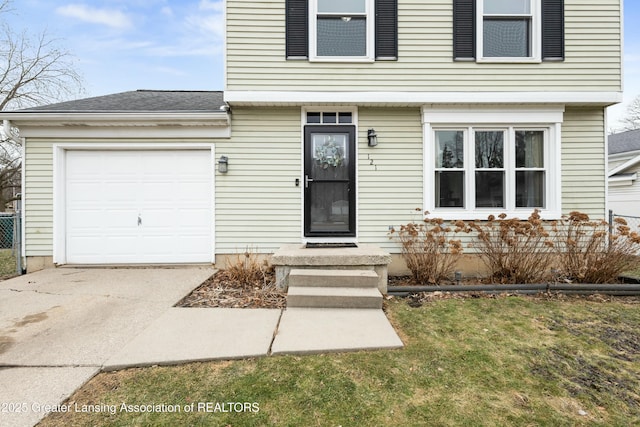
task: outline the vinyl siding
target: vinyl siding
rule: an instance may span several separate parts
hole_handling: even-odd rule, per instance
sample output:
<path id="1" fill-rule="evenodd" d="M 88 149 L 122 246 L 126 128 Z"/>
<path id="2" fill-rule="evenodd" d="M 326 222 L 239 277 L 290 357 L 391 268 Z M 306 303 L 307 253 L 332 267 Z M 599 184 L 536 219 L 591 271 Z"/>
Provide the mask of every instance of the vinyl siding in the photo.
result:
<path id="1" fill-rule="evenodd" d="M 216 183 L 216 247 L 218 253 L 236 253 L 249 247 L 259 252 L 272 252 L 284 244 L 301 242 L 302 186 L 295 186 L 295 180 L 301 178 L 301 108 L 284 108 L 266 109 L 234 108 L 232 119 L 232 140 L 216 144 L 216 156 L 225 155 L 229 157 L 229 174 L 218 176 Z"/>
<path id="2" fill-rule="evenodd" d="M 302 237 L 302 186 L 295 186 L 295 180 L 302 176 L 302 138 L 301 111 L 299 107 L 259 108 L 233 108 L 232 125 L 232 139 L 214 140 L 216 157 L 224 155 L 229 157 L 229 174 L 216 174 L 215 244 L 218 254 L 242 252 L 248 247 L 262 253 L 271 253 L 284 244 L 300 242 Z M 414 210 L 423 206 L 423 149 L 421 113 L 419 108 L 385 108 L 359 107 L 358 112 L 358 228 L 359 242 L 376 244 L 396 253 L 398 248 L 386 237 L 390 226 L 398 226 L 420 217 Z M 605 206 L 604 115 L 602 107 L 567 107 L 562 126 L 562 206 L 565 213 L 577 209 L 599 219 L 604 217 Z M 25 171 L 26 245 L 27 256 L 51 256 L 53 252 L 53 167 L 52 144 L 59 141 L 29 138 L 26 145 Z M 368 147 L 366 135 L 369 128 L 375 128 L 380 143 L 377 147 Z"/>
<path id="3" fill-rule="evenodd" d="M 390 225 L 396 227 L 417 218 L 415 208 L 422 208 L 423 192 L 423 152 L 421 114 L 420 108 L 410 109 L 359 108 L 359 212 L 359 241 L 365 243 L 374 243 L 390 250 L 395 247 L 387 237 Z M 379 146 L 368 148 L 366 135 L 369 128 L 374 128 L 378 136 Z"/>
<path id="4" fill-rule="evenodd" d="M 565 61 L 534 64 L 496 64 L 452 61 L 452 2 L 448 0 L 437 0 L 426 2 L 419 0 L 399 0 L 399 61 L 380 61 L 373 63 L 313 63 L 306 60 L 285 60 L 285 34 L 284 1 L 233 0 L 227 2 L 227 34 L 226 89 L 241 91 L 257 90 L 264 91 L 440 91 L 621 91 L 621 79 L 620 0 L 565 0 Z"/>
<path id="5" fill-rule="evenodd" d="M 23 192 L 25 216 L 25 250 L 27 256 L 51 256 L 53 252 L 53 150 L 50 142 L 38 140 L 28 140 L 25 149 L 25 187 Z"/>
<path id="6" fill-rule="evenodd" d="M 605 135 L 604 112 L 602 108 L 593 107 L 577 108 L 567 107 L 562 126 L 562 204 L 564 214 L 576 210 L 587 214 L 594 218 L 605 218 L 605 190 L 606 182 L 605 149 Z"/>
<path id="7" fill-rule="evenodd" d="M 610 183 L 608 190 L 608 208 L 618 215 L 623 215 L 640 217 L 640 182 L 637 178 L 630 185 L 615 183 Z M 609 171 L 637 157 L 639 152 L 628 152 L 630 153 L 618 154 L 614 160 L 609 159 Z M 640 176 L 640 163 L 618 172 L 615 176 L 623 174 L 636 174 Z M 634 225 L 640 223 L 637 219 L 632 219 Z"/>
<path id="8" fill-rule="evenodd" d="M 633 181 L 632 185 L 609 185 L 609 204 L 608 209 L 612 210 L 615 214 L 640 217 L 640 181 L 637 179 Z M 628 174 L 637 173 L 640 177 L 640 165 L 635 166 L 626 170 L 622 173 Z M 637 219 L 629 220 L 632 225 L 637 225 L 640 223 Z"/>

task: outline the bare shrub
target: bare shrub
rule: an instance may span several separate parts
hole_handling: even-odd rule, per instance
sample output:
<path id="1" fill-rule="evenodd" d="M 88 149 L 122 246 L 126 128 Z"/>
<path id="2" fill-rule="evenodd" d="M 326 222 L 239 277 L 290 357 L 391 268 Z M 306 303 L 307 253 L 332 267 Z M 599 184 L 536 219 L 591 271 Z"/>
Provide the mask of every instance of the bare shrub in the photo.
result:
<path id="1" fill-rule="evenodd" d="M 609 231 L 609 224 L 602 220 L 590 220 L 588 215 L 573 211 L 554 226 L 560 248 L 560 256 L 562 264 L 562 270 L 569 279 L 582 283 L 610 283 L 616 281 L 621 273 L 634 267 L 637 263 L 640 246 L 640 236 L 636 231 L 631 231 L 626 222 L 623 218 L 615 218 L 613 227 Z"/>
<path id="2" fill-rule="evenodd" d="M 452 234 L 463 231 L 464 226 L 453 229 L 445 224 L 441 218 L 428 218 L 420 222 L 411 222 L 401 226 L 399 230 L 392 229 L 389 234 L 390 238 L 400 243 L 402 250 L 402 256 L 412 275 L 413 280 L 419 284 L 436 284 L 451 277 L 457 257 L 463 251 L 461 241 L 449 238 Z"/>
<path id="3" fill-rule="evenodd" d="M 534 211 L 527 220 L 522 220 L 513 218 L 507 219 L 505 214 L 500 214 L 498 218 L 491 214 L 486 221 L 472 221 L 468 223 L 469 227 L 476 232 L 477 239 L 473 246 L 478 249 L 479 255 L 489 270 L 492 280 L 502 283 L 541 283 L 548 279 L 548 276 L 553 259 L 553 252 L 555 245 L 552 237 L 540 217 L 538 209 Z"/>
<path id="4" fill-rule="evenodd" d="M 237 253 L 234 259 L 228 262 L 225 270 L 227 278 L 238 285 L 243 286 L 254 286 L 258 283 L 262 283 L 267 286 L 267 274 L 272 268 L 265 259 L 262 263 L 259 261 L 257 253 L 249 248 L 242 253 Z"/>

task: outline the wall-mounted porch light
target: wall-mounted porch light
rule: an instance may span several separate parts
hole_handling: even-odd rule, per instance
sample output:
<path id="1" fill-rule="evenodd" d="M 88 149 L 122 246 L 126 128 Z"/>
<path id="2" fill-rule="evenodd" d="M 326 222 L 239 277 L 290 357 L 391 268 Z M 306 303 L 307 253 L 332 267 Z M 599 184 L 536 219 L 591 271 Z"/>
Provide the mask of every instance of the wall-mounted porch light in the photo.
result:
<path id="1" fill-rule="evenodd" d="M 219 173 L 224 174 L 228 173 L 228 158 L 229 157 L 222 155 L 218 161 L 218 169 Z"/>
<path id="2" fill-rule="evenodd" d="M 368 132 L 367 136 L 368 140 L 368 145 L 369 147 L 373 147 L 377 146 L 378 142 L 377 139 L 377 135 L 374 129 L 369 129 Z"/>

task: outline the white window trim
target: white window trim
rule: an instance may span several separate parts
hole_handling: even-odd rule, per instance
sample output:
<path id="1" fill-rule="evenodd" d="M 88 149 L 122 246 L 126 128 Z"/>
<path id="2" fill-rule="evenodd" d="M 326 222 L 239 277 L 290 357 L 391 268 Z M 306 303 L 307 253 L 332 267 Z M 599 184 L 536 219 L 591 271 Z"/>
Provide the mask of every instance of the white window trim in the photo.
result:
<path id="1" fill-rule="evenodd" d="M 476 47 L 477 57 L 476 62 L 483 63 L 538 63 L 542 62 L 541 56 L 542 46 L 542 9 L 540 0 L 531 0 L 531 43 L 531 57 L 484 57 L 483 41 L 484 15 L 484 0 L 478 0 L 476 12 Z M 507 16 L 517 16 L 515 15 L 504 15 Z"/>
<path id="2" fill-rule="evenodd" d="M 561 127 L 563 119 L 564 106 L 547 108 L 522 108 L 512 107 L 508 109 L 482 108 L 472 110 L 461 108 L 449 108 L 445 109 L 426 107 L 422 107 L 423 125 L 423 163 L 425 172 L 423 197 L 424 203 L 423 210 L 429 212 L 430 216 L 451 220 L 463 220 L 486 219 L 488 215 L 504 213 L 511 218 L 527 218 L 535 208 L 515 208 L 515 203 L 511 179 L 509 176 L 505 182 L 505 208 L 435 208 L 435 130 L 465 130 L 467 145 L 473 129 L 504 129 L 512 133 L 516 130 L 546 130 L 545 160 L 546 180 L 545 185 L 546 207 L 540 210 L 540 214 L 543 219 L 558 219 L 562 216 L 561 201 L 562 196 L 561 169 Z M 474 190 L 465 192 L 465 206 L 472 206 L 471 201 L 475 194 Z M 465 177 L 466 186 L 473 184 L 473 177 Z M 507 175 L 516 169 L 507 168 Z M 468 155 L 468 149 L 465 145 L 465 156 Z M 506 163 L 509 154 L 505 152 Z M 469 161 L 468 156 L 465 161 Z"/>
<path id="3" fill-rule="evenodd" d="M 309 0 L 309 62 L 346 62 L 350 63 L 357 62 L 361 62 L 370 63 L 375 61 L 374 53 L 375 49 L 374 45 L 375 41 L 375 18 L 374 14 L 375 8 L 374 0 L 365 0 L 366 32 L 366 56 L 317 56 L 317 18 L 318 0 Z"/>

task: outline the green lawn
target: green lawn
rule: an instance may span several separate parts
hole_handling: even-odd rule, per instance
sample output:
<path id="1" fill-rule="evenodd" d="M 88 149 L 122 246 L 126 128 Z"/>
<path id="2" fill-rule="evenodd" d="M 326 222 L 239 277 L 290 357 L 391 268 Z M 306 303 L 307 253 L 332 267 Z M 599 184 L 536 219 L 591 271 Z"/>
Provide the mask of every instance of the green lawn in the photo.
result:
<path id="1" fill-rule="evenodd" d="M 43 426 L 103 425 L 126 426 L 132 425 L 293 426 L 578 426 L 586 425 L 621 426 L 638 425 L 640 418 L 640 305 L 637 300 L 539 299 L 520 297 L 438 299 L 413 309 L 403 300 L 391 300 L 387 307 L 388 315 L 407 346 L 402 350 L 333 354 L 298 357 L 291 356 L 127 370 L 99 375 L 69 400 L 78 405 L 115 405 L 117 414 L 57 414 L 44 419 Z M 120 410 L 123 402 L 127 405 L 157 404 L 202 407 L 199 413 L 125 413 Z M 256 402 L 259 412 L 206 412 L 206 402 L 211 402 L 210 410 L 230 410 L 226 402 Z"/>

